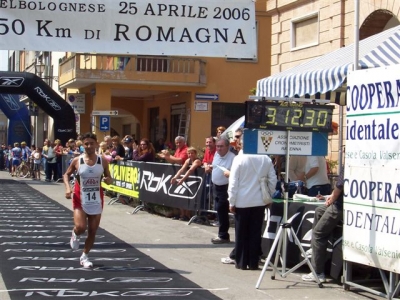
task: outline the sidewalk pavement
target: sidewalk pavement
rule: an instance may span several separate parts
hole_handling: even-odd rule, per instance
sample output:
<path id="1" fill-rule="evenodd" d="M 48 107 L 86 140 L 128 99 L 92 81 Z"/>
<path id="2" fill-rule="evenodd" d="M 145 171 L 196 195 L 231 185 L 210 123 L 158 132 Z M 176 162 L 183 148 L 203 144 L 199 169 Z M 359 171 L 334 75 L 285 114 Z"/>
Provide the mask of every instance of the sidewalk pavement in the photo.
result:
<path id="1" fill-rule="evenodd" d="M 221 258 L 228 256 L 234 245 L 234 228 L 230 228 L 231 244 L 213 245 L 210 240 L 217 235 L 217 227 L 194 224 L 187 225 L 187 222 L 176 221 L 142 211 L 132 215 L 133 207 L 119 204 L 107 205 L 109 198 L 106 197 L 104 210 L 100 226 L 112 234 L 154 259 L 211 292 L 222 299 L 240 300 L 245 299 L 336 299 L 382 299 L 370 293 L 352 288 L 350 291 L 344 291 L 343 287 L 332 280 L 324 284 L 324 288 L 319 288 L 316 283 L 304 282 L 300 279 L 303 273 L 297 272 L 290 274 L 284 279 L 277 274 L 275 280 L 271 280 L 271 269 L 267 270 L 259 288 L 254 288 L 262 271 L 245 271 L 236 269 L 234 265 L 226 265 L 221 263 Z M 70 200 L 64 198 L 64 183 L 53 183 L 28 179 L 19 179 L 12 177 L 5 171 L 0 171 L 0 179 L 18 180 L 27 184 L 69 209 L 73 208 Z M 0 273 L 0 290 L 6 289 L 3 282 Z M 5 294 L 1 292 L 1 299 L 7 299 Z M 304 266 L 303 271 L 309 273 L 308 268 Z M 14 287 L 6 287 L 11 290 Z"/>

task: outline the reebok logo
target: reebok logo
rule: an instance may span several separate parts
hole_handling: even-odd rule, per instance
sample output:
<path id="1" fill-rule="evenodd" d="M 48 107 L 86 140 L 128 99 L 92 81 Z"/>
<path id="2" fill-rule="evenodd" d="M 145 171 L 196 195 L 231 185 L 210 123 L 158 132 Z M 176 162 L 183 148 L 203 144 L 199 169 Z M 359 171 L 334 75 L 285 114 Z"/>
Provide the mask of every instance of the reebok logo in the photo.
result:
<path id="1" fill-rule="evenodd" d="M 18 87 L 20 87 L 23 83 L 24 82 L 24 78 L 22 77 L 0 77 L 0 86 Z"/>
<path id="2" fill-rule="evenodd" d="M 187 199 L 191 199 L 195 198 L 202 185 L 203 177 L 194 176 L 190 176 L 185 182 L 180 185 L 171 185 L 170 182 L 172 175 L 168 175 L 162 174 L 161 177 L 156 175 L 152 172 L 143 170 L 143 175 L 141 179 L 140 188 L 144 188 L 147 192 L 155 192 L 155 193 L 160 191 L 172 197 Z"/>
<path id="3" fill-rule="evenodd" d="M 202 180 L 204 180 L 200 177 L 196 176 L 189 176 L 189 178 L 184 182 L 180 185 L 171 185 L 168 190 L 168 195 L 174 197 L 189 199 L 191 199 L 195 198 L 201 186 Z"/>

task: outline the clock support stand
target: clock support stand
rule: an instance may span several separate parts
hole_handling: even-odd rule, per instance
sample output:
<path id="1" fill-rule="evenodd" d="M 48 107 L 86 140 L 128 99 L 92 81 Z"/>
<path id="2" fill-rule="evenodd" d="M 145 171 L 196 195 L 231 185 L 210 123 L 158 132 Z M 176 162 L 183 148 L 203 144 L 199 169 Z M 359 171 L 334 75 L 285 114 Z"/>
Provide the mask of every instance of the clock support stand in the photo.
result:
<path id="1" fill-rule="evenodd" d="M 265 262 L 263 269 L 256 284 L 256 288 L 258 289 L 269 265 L 273 268 L 271 279 L 275 280 L 275 274 L 278 272 L 283 279 L 289 274 L 293 272 L 303 265 L 307 263 L 319 287 L 322 288 L 323 286 L 318 277 L 313 267 L 309 258 L 303 248 L 292 226 L 292 221 L 298 214 L 294 215 L 291 219 L 287 220 L 289 195 L 287 187 L 285 188 L 284 201 L 284 208 L 283 219 Z M 286 272 L 287 239 L 289 233 L 292 236 L 304 259 L 296 265 Z M 273 101 L 301 102 L 306 103 L 313 102 L 313 104 L 327 104 L 331 102 L 328 100 L 315 100 L 300 98 L 270 98 L 254 96 L 249 96 L 249 100 L 264 101 L 266 100 Z M 286 165 L 285 182 L 289 183 L 289 174 L 290 142 L 290 131 L 292 130 L 287 129 Z M 279 257 L 281 257 L 282 266 L 281 268 L 281 272 L 279 272 L 278 267 Z M 269 264 L 275 251 L 276 252 L 274 264 Z M 267 128 L 272 130 L 274 128 Z"/>
<path id="2" fill-rule="evenodd" d="M 319 287 L 322 288 L 323 286 L 318 277 L 315 270 L 312 265 L 308 256 L 302 246 L 292 226 L 292 222 L 295 217 L 297 217 L 298 213 L 293 216 L 289 220 L 287 219 L 289 194 L 287 188 L 285 188 L 284 199 L 284 205 L 283 222 L 279 225 L 279 229 L 270 250 L 261 273 L 255 287 L 258 289 L 272 258 L 275 251 L 275 262 L 271 266 L 273 270 L 270 278 L 274 281 L 276 272 L 285 279 L 287 275 L 293 272 L 306 263 L 309 267 L 314 276 Z M 288 235 L 292 236 L 304 259 L 286 272 L 287 239 Z M 286 161 L 285 183 L 289 182 L 288 174 L 289 166 L 289 158 L 290 150 L 287 146 Z M 278 267 L 279 258 L 281 255 L 282 261 L 281 273 L 279 272 Z M 290 135 L 290 131 L 287 131 L 287 145 L 289 145 Z"/>

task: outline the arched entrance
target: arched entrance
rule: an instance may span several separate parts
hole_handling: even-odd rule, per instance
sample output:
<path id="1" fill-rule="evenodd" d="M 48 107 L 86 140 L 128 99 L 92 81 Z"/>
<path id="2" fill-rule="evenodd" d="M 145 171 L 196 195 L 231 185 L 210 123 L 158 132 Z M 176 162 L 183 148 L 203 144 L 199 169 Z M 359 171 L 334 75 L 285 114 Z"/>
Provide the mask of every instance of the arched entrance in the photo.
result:
<path id="1" fill-rule="evenodd" d="M 379 33 L 390 28 L 400 25 L 400 23 L 396 16 L 392 12 L 388 10 L 382 9 L 378 9 L 370 14 L 364 21 L 360 28 L 359 34 L 360 40 L 362 40 L 371 36 Z"/>
<path id="2" fill-rule="evenodd" d="M 0 94 L 25 94 L 43 110 L 47 114 L 54 119 L 54 139 L 60 139 L 64 145 L 70 138 L 76 138 L 76 132 L 75 115 L 71 106 L 40 78 L 34 74 L 26 72 L 0 72 Z"/>

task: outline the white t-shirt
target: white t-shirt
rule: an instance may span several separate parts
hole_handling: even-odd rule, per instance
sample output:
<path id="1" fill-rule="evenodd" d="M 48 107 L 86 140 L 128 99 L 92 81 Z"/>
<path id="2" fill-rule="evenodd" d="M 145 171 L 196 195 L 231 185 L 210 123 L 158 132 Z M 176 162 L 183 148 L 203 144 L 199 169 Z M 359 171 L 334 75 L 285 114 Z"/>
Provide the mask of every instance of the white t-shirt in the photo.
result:
<path id="1" fill-rule="evenodd" d="M 307 188 L 310 188 L 316 185 L 323 185 L 328 184 L 330 183 L 329 179 L 327 175 L 327 167 L 325 157 L 321 156 L 308 156 L 306 162 L 305 170 L 305 174 L 306 174 L 310 171 L 309 170 L 315 167 L 318 167 L 318 172 L 314 175 L 309 178 L 307 178 L 307 180 L 306 184 Z"/>

